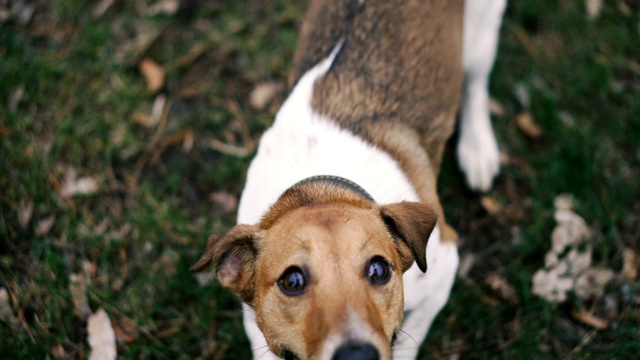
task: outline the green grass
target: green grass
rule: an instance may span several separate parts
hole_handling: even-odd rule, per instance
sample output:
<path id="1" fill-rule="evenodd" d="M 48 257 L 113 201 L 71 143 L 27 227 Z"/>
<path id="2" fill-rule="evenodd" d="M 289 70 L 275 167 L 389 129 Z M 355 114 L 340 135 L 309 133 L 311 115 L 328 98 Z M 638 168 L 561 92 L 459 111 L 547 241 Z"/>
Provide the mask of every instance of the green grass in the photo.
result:
<path id="1" fill-rule="evenodd" d="M 271 123 L 277 105 L 260 112 L 249 107 L 248 95 L 255 84 L 272 79 L 285 84 L 305 4 L 291 0 L 191 2 L 174 15 L 148 15 L 144 6 L 118 1 L 101 18 L 92 17 L 95 1 L 34 1 L 35 13 L 26 26 L 11 18 L 0 24 L 0 284 L 12 295 L 11 308 L 21 318 L 17 327 L 0 321 L 0 353 L 5 358 L 40 359 L 63 352 L 65 357 L 80 358 L 88 356 L 86 321 L 75 315 L 68 275 L 89 269 L 88 302 L 93 311 L 103 307 L 117 326 L 130 332 L 119 340 L 118 353 L 125 358 L 249 358 L 237 299 L 214 283 L 201 287 L 187 269 L 196 260 L 209 234 L 222 232 L 234 224 L 234 216 L 209 199 L 211 193 L 221 191 L 239 196 L 249 160 L 211 150 L 209 142 L 212 138 L 240 144 L 247 135 L 256 138 Z M 511 159 L 489 195 L 502 204 L 504 212 L 491 216 L 480 206 L 480 197 L 467 191 L 454 159 L 453 140 L 446 153 L 439 187 L 448 218 L 462 236 L 461 254 L 476 254 L 476 260 L 468 279 L 457 281 L 449 303 L 437 319 L 423 348 L 423 358 L 439 358 L 458 353 L 464 358 L 636 358 L 640 353 L 640 283 L 618 279 L 608 286 L 606 296 L 615 301 L 617 311 L 606 330 L 594 330 L 573 318 L 570 310 L 583 305 L 603 318 L 603 298 L 583 304 L 577 298 L 564 305 L 551 305 L 531 293 L 531 276 L 542 265 L 553 226 L 553 199 L 562 192 L 574 195 L 579 213 L 593 230 L 595 264 L 620 271 L 624 246 L 639 254 L 640 212 L 640 54 L 638 50 L 640 8 L 629 1 L 630 14 L 624 14 L 617 2 L 607 2 L 599 18 L 588 21 L 582 2 L 512 1 L 504 23 L 498 58 L 492 78 L 491 95 L 503 105 L 506 114 L 493 120 L 501 148 Z M 165 123 L 148 128 L 134 121 L 136 114 L 149 114 L 157 94 L 150 92 L 136 67 L 141 58 L 151 58 L 167 70 L 163 92 L 172 103 Z M 514 94 L 516 85 L 526 88 L 531 96 L 529 110 L 545 135 L 533 141 L 517 129 L 514 118 L 523 111 Z M 81 176 L 93 176 L 100 184 L 96 193 L 63 198 L 58 193 L 70 166 Z M 520 303 L 505 302 L 483 284 L 487 273 L 499 273 L 515 288 Z M 145 46 L 129 47 L 137 36 L 156 34 Z M 24 227 L 17 218 L 31 202 L 34 210 Z M 38 232 L 38 225 L 52 215 L 55 219 L 50 230 Z M 182 150 L 184 133 L 194 134 L 193 147 Z M 13 109 L 8 105 L 19 87 L 24 93 Z M 184 56 L 200 46 L 200 55 L 187 61 Z"/>

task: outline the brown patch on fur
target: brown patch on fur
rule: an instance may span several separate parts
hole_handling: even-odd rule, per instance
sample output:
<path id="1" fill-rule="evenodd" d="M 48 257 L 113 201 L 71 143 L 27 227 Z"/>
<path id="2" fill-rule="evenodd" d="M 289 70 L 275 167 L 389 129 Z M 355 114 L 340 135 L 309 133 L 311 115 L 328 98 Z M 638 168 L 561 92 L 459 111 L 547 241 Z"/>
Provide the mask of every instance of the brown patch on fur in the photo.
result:
<path id="1" fill-rule="evenodd" d="M 292 79 L 293 84 L 311 67 L 327 56 L 340 41 L 344 43 L 331 68 L 315 85 L 312 107 L 321 114 L 334 120 L 342 127 L 349 130 L 389 153 L 396 159 L 416 189 L 422 201 L 434 204 L 440 216 L 442 240 L 455 240 L 457 234 L 446 224 L 436 192 L 438 176 L 444 145 L 453 132 L 459 103 L 462 81 L 462 37 L 463 1 L 413 0 L 366 1 L 361 4 L 356 0 L 344 1 L 312 1 L 300 34 Z"/>

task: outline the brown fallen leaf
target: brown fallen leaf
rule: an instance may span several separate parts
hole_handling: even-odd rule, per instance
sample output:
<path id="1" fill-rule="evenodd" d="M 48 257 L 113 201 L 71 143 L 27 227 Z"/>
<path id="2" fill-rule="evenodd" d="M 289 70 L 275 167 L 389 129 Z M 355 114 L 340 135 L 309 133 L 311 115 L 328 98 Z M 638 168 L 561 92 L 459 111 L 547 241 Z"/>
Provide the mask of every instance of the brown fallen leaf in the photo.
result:
<path id="1" fill-rule="evenodd" d="M 21 228 L 24 229 L 28 226 L 31 219 L 33 213 L 34 203 L 32 200 L 26 201 L 22 200 L 19 204 L 17 209 L 18 213 L 18 222 Z"/>
<path id="2" fill-rule="evenodd" d="M 139 335 L 139 332 L 135 324 L 132 320 L 122 317 L 124 318 L 118 318 L 113 320 L 112 323 L 116 337 L 118 342 L 129 343 L 137 339 Z"/>
<path id="3" fill-rule="evenodd" d="M 8 108 L 10 112 L 16 112 L 18 106 L 24 95 L 24 87 L 23 85 L 19 85 L 19 86 L 12 90 L 12 91 L 9 97 L 8 104 Z"/>
<path id="4" fill-rule="evenodd" d="M 637 266 L 637 256 L 634 251 L 630 248 L 625 248 L 623 251 L 623 266 L 622 273 L 624 277 L 630 281 L 635 281 L 638 275 Z"/>
<path id="5" fill-rule="evenodd" d="M 599 318 L 583 309 L 578 308 L 574 308 L 571 310 L 571 314 L 575 319 L 584 324 L 592 327 L 596 329 L 603 330 L 608 327 L 608 321 L 603 319 Z"/>
<path id="6" fill-rule="evenodd" d="M 73 302 L 74 306 L 74 313 L 79 317 L 83 319 L 87 318 L 91 314 L 91 310 L 88 304 L 87 294 L 87 284 L 86 277 L 82 274 L 72 274 L 69 276 L 70 282 L 69 287 Z"/>
<path id="7" fill-rule="evenodd" d="M 36 227 L 35 234 L 38 236 L 42 236 L 47 235 L 53 226 L 55 222 L 56 216 L 54 215 L 50 215 L 44 219 L 39 221 Z"/>
<path id="8" fill-rule="evenodd" d="M 481 203 L 483 207 L 490 215 L 494 215 L 498 213 L 502 210 L 502 206 L 492 197 L 488 196 L 483 196 L 481 199 Z"/>
<path id="9" fill-rule="evenodd" d="M 224 213 L 230 213 L 234 212 L 237 208 L 238 202 L 236 196 L 230 193 L 224 191 L 212 192 L 209 197 L 212 202 L 216 205 L 221 208 Z"/>
<path id="10" fill-rule="evenodd" d="M 156 3 L 148 8 L 148 14 L 152 16 L 159 14 L 163 14 L 171 16 L 175 14 L 178 10 L 179 6 L 179 0 L 161 0 Z"/>
<path id="11" fill-rule="evenodd" d="M 92 15 L 94 19 L 98 19 L 102 17 L 106 12 L 113 4 L 116 0 L 101 0 L 94 8 Z"/>
<path id="12" fill-rule="evenodd" d="M 476 258 L 475 254 L 470 253 L 466 253 L 461 257 L 458 269 L 458 277 L 462 279 L 466 279 L 475 262 Z"/>
<path id="13" fill-rule="evenodd" d="M 501 298 L 506 301 L 513 304 L 519 304 L 519 299 L 516 292 L 510 284 L 501 276 L 495 273 L 493 273 L 488 275 L 485 279 L 485 284 Z"/>
<path id="14" fill-rule="evenodd" d="M 495 99 L 490 97 L 489 102 L 489 109 L 491 114 L 499 118 L 500 118 L 504 117 L 506 113 L 504 108 L 502 104 Z"/>
<path id="15" fill-rule="evenodd" d="M 155 92 L 163 86 L 164 82 L 165 73 L 162 67 L 152 60 L 147 58 L 145 58 L 138 63 L 138 68 L 144 77 L 147 83 L 147 87 L 150 91 Z"/>
<path id="16" fill-rule="evenodd" d="M 88 323 L 87 327 L 88 331 L 88 341 L 91 348 L 89 356 L 89 360 L 115 360 L 117 356 L 115 333 L 108 315 L 102 308 L 88 318 Z"/>
<path id="17" fill-rule="evenodd" d="M 540 128 L 536 123 L 532 115 L 528 112 L 524 112 L 517 116 L 516 120 L 516 124 L 519 130 L 525 135 L 530 138 L 535 140 L 540 138 L 544 134 Z"/>

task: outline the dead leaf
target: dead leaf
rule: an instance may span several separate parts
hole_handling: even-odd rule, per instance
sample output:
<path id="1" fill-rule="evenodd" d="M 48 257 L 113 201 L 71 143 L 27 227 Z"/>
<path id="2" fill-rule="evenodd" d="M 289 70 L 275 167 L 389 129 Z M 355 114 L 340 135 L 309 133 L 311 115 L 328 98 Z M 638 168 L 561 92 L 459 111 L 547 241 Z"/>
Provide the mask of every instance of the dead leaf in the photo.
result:
<path id="1" fill-rule="evenodd" d="M 17 1 L 12 4 L 11 12 L 15 20 L 21 25 L 27 25 L 32 18 L 34 11 L 34 4 L 23 1 Z"/>
<path id="2" fill-rule="evenodd" d="M 149 15 L 165 14 L 171 16 L 175 14 L 179 8 L 179 0 L 161 0 L 153 5 L 149 7 L 148 12 Z"/>
<path id="3" fill-rule="evenodd" d="M 554 200 L 554 205 L 556 209 L 561 210 L 569 210 L 573 209 L 575 200 L 571 194 L 563 194 L 556 196 Z"/>
<path id="4" fill-rule="evenodd" d="M 20 323 L 18 319 L 14 313 L 9 301 L 9 295 L 6 289 L 3 286 L 0 290 L 0 321 L 4 322 L 11 326 L 11 328 L 15 329 L 19 328 Z"/>
<path id="5" fill-rule="evenodd" d="M 87 318 L 91 314 L 91 310 L 88 304 L 87 294 L 87 282 L 86 277 L 82 274 L 72 274 L 69 276 L 70 282 L 69 287 L 73 302 L 75 315 L 83 319 Z"/>
<path id="6" fill-rule="evenodd" d="M 514 89 L 514 93 L 517 100 L 521 106 L 525 109 L 529 109 L 530 105 L 530 97 L 528 88 L 523 84 L 519 83 L 515 85 Z"/>
<path id="7" fill-rule="evenodd" d="M 501 276 L 495 273 L 493 273 L 488 275 L 485 279 L 485 284 L 501 298 L 513 304 L 519 304 L 519 299 L 516 292 L 510 284 Z"/>
<path id="8" fill-rule="evenodd" d="M 574 290 L 577 296 L 583 299 L 598 298 L 604 294 L 605 287 L 614 277 L 614 273 L 612 270 L 603 268 L 588 268 L 575 279 Z"/>
<path id="9" fill-rule="evenodd" d="M 209 197 L 212 202 L 221 208 L 224 213 L 230 213 L 234 212 L 237 208 L 238 203 L 236 197 L 232 194 L 227 192 L 221 191 L 211 193 Z"/>
<path id="10" fill-rule="evenodd" d="M 138 63 L 138 68 L 144 77 L 147 83 L 147 87 L 150 91 L 155 92 L 163 86 L 164 82 L 165 73 L 162 67 L 152 60 L 147 58 L 145 58 Z"/>
<path id="11" fill-rule="evenodd" d="M 12 90 L 8 100 L 8 108 L 10 112 L 16 112 L 18 106 L 24 95 L 24 89 L 23 85 L 20 85 Z"/>
<path id="12" fill-rule="evenodd" d="M 210 271 L 205 271 L 199 272 L 195 274 L 194 275 L 198 283 L 201 287 L 204 287 L 208 285 L 216 278 L 216 274 L 215 269 L 211 269 Z"/>
<path id="13" fill-rule="evenodd" d="M 34 203 L 32 200 L 27 201 L 21 200 L 17 210 L 18 214 L 18 222 L 21 228 L 24 229 L 28 226 L 31 219 L 33 213 Z"/>
<path id="14" fill-rule="evenodd" d="M 495 99 L 490 97 L 489 102 L 489 109 L 491 114 L 499 118 L 500 118 L 504 117 L 506 113 L 503 105 Z"/>
<path id="15" fill-rule="evenodd" d="M 92 15 L 94 19 L 98 19 L 102 17 L 106 12 L 113 4 L 116 0 L 101 0 L 94 8 Z"/>
<path id="16" fill-rule="evenodd" d="M 250 94 L 250 104 L 254 109 L 259 110 L 263 110 L 284 88 L 283 84 L 276 82 L 265 82 L 256 85 Z"/>
<path id="17" fill-rule="evenodd" d="M 481 203 L 484 209 L 491 215 L 495 215 L 501 211 L 502 207 L 493 197 L 487 196 L 483 196 L 481 199 Z"/>
<path id="18" fill-rule="evenodd" d="M 134 322 L 127 318 L 118 318 L 114 319 L 112 323 L 116 337 L 119 342 L 129 343 L 137 339 L 139 335 L 139 332 Z"/>
<path id="19" fill-rule="evenodd" d="M 604 330 L 608 327 L 608 323 L 606 320 L 599 318 L 588 312 L 582 309 L 577 309 L 575 308 L 571 310 L 572 316 L 577 320 L 587 325 L 600 330 Z"/>
<path id="20" fill-rule="evenodd" d="M 625 248 L 623 251 L 623 266 L 622 273 L 625 278 L 631 281 L 635 281 L 637 277 L 638 273 L 636 263 L 637 265 L 637 256 L 634 251 L 630 248 Z"/>
<path id="21" fill-rule="evenodd" d="M 550 302 L 558 303 L 566 301 L 568 291 L 574 291 L 579 298 L 586 299 L 602 296 L 605 285 L 614 278 L 614 273 L 610 269 L 596 268 L 591 267 L 592 255 L 592 246 L 587 239 L 592 235 L 585 221 L 570 209 L 573 207 L 573 198 L 569 195 L 564 194 L 555 198 L 556 209 L 554 217 L 557 223 L 551 235 L 551 248 L 545 257 L 545 268 L 537 270 L 533 277 L 533 287 L 532 292 Z"/>
<path id="22" fill-rule="evenodd" d="M 65 171 L 64 181 L 63 186 L 59 193 L 60 197 L 66 198 L 71 197 L 77 195 L 88 195 L 92 194 L 96 192 L 98 188 L 98 181 L 95 177 L 91 176 L 85 176 L 77 179 L 77 174 L 76 170 L 72 166 L 68 166 Z"/>
<path id="23" fill-rule="evenodd" d="M 461 257 L 460 262 L 458 269 L 458 277 L 464 279 L 466 279 L 475 262 L 476 258 L 474 254 L 470 253 L 466 253 Z"/>
<path id="24" fill-rule="evenodd" d="M 55 222 L 56 216 L 54 215 L 50 215 L 44 219 L 39 221 L 37 226 L 36 227 L 35 234 L 38 236 L 42 236 L 47 235 L 53 226 Z"/>
<path id="25" fill-rule="evenodd" d="M 530 138 L 535 140 L 540 138 L 544 134 L 540 128 L 536 123 L 532 115 L 528 112 L 524 112 L 517 116 L 516 120 L 516 124 L 519 130 L 523 133 Z"/>
<path id="26" fill-rule="evenodd" d="M 88 319 L 88 341 L 91 348 L 89 360 L 115 360 L 117 356 L 116 345 L 116 339 L 115 334 L 108 315 L 101 307 L 96 313 L 91 315 Z"/>
<path id="27" fill-rule="evenodd" d="M 187 130 L 184 136 L 182 147 L 182 152 L 187 153 L 191 151 L 193 147 L 195 140 L 194 134 L 191 130 Z"/>
<path id="28" fill-rule="evenodd" d="M 254 152 L 258 142 L 252 142 L 244 146 L 240 146 L 232 144 L 225 143 L 219 140 L 215 139 L 209 139 L 209 147 L 212 149 L 227 155 L 243 158 L 250 156 Z"/>
<path id="29" fill-rule="evenodd" d="M 603 2 L 603 0 L 585 0 L 585 2 L 587 13 L 587 18 L 590 20 L 595 20 L 600 14 L 602 10 Z"/>
<path id="30" fill-rule="evenodd" d="M 56 344 L 51 347 L 51 351 L 50 352 L 54 359 L 64 359 L 68 358 L 64 348 L 61 344 Z"/>

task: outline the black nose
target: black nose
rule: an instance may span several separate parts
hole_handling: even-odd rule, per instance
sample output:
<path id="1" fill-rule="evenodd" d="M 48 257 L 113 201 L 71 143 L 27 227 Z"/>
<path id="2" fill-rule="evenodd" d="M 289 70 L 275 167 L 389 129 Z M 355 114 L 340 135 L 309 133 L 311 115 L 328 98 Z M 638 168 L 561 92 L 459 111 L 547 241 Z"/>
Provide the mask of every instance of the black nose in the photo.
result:
<path id="1" fill-rule="evenodd" d="M 338 348 L 336 352 L 332 358 L 332 360 L 379 360 L 379 353 L 375 347 L 370 344 L 355 344 L 349 343 L 342 346 Z"/>

